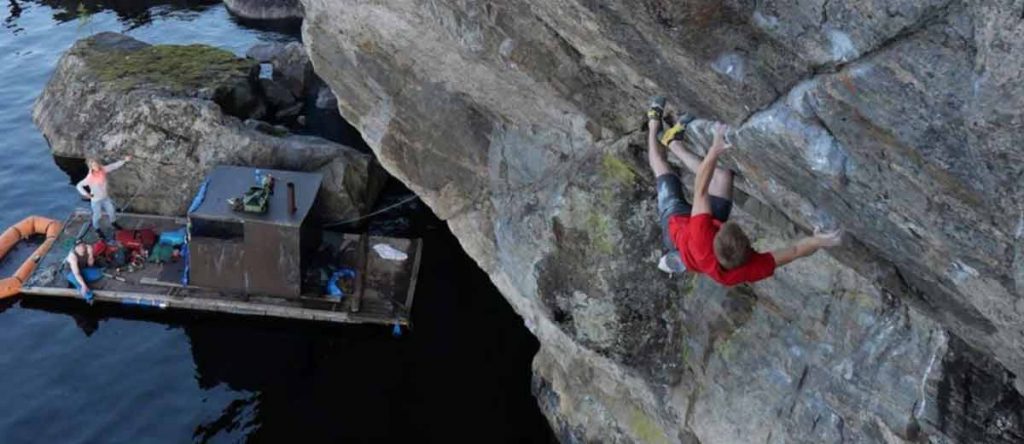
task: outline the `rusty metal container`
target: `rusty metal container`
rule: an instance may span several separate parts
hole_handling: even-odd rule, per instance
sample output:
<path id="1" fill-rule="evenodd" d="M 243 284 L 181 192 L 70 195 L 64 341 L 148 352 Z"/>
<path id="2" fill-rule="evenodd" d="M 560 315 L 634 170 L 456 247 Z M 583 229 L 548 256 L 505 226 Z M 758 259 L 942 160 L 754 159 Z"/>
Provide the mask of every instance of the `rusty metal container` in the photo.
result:
<path id="1" fill-rule="evenodd" d="M 274 176 L 276 188 L 270 197 L 266 213 L 258 214 L 233 211 L 227 199 L 239 197 L 252 186 L 256 185 L 256 168 L 229 166 L 219 166 L 211 172 L 205 198 L 200 206 L 189 215 L 191 240 L 189 248 L 190 260 L 190 283 L 196 286 L 238 291 L 246 294 L 291 297 L 300 297 L 302 272 L 305 254 L 319 243 L 319 231 L 310 213 L 315 204 L 322 180 L 322 174 L 260 169 L 260 173 Z M 290 194 L 284 184 L 294 184 L 294 202 L 290 202 Z"/>

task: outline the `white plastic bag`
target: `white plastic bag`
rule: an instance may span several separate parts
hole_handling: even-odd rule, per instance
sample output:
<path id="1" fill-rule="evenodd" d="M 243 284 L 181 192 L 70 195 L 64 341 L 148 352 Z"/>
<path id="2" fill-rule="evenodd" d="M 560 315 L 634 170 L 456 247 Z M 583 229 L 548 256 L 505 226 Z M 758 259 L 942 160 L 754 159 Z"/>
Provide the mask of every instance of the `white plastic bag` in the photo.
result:
<path id="1" fill-rule="evenodd" d="M 380 243 L 373 246 L 374 251 L 382 258 L 386 260 L 403 261 L 409 258 L 407 254 L 387 244 Z"/>

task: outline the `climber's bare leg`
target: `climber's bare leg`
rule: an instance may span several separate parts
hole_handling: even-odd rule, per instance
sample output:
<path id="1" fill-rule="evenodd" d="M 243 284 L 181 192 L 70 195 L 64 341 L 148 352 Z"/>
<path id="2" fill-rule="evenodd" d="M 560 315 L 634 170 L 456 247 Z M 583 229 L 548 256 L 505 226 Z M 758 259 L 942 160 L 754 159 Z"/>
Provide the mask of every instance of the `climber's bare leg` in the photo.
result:
<path id="1" fill-rule="evenodd" d="M 648 156 L 649 164 L 656 177 L 671 173 L 671 167 L 668 162 L 664 147 L 658 139 L 657 133 L 660 125 L 660 121 L 655 119 L 648 120 Z"/>
<path id="2" fill-rule="evenodd" d="M 672 140 L 669 144 L 669 148 L 674 155 L 681 160 L 686 167 L 691 173 L 696 174 L 699 166 L 702 160 L 700 157 L 685 149 L 681 140 Z"/>
<path id="3" fill-rule="evenodd" d="M 732 200 L 733 179 L 733 175 L 732 171 L 722 168 L 716 168 L 711 180 L 708 191 L 710 195 L 719 197 L 728 200 Z M 681 160 L 688 170 L 696 176 L 699 165 L 702 161 L 702 158 L 685 149 L 682 142 L 678 140 L 674 140 L 670 142 L 669 147 L 673 154 Z"/>

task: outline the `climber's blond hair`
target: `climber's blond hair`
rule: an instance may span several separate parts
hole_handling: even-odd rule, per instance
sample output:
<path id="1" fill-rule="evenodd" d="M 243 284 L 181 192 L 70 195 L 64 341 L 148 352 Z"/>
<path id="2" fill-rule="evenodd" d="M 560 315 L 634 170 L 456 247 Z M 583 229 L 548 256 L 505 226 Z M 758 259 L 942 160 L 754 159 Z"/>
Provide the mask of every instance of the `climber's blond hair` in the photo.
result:
<path id="1" fill-rule="evenodd" d="M 728 222 L 723 224 L 714 239 L 713 246 L 715 255 L 720 265 L 725 269 L 734 269 L 746 263 L 749 258 L 751 250 L 751 244 L 749 238 L 737 224 L 733 222 Z"/>

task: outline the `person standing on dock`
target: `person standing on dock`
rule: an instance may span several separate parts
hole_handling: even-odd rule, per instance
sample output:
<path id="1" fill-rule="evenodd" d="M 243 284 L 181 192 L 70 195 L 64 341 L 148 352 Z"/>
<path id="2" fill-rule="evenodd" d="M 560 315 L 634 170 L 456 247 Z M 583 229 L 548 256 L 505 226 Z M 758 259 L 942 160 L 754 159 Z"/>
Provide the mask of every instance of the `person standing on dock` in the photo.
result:
<path id="1" fill-rule="evenodd" d="M 102 270 L 95 266 L 95 260 L 93 248 L 87 244 L 82 239 L 78 239 L 66 258 L 66 261 L 70 269 L 66 276 L 70 284 L 80 291 L 81 295 L 88 303 L 92 304 L 93 294 L 87 283 L 98 281 L 102 276 Z"/>
<path id="2" fill-rule="evenodd" d="M 112 226 L 116 229 L 121 229 L 116 222 L 116 208 L 108 193 L 108 185 L 107 174 L 119 168 L 132 159 L 132 156 L 128 156 L 121 160 L 105 166 L 93 158 L 85 160 L 90 171 L 85 178 L 76 185 L 78 192 L 84 197 L 90 200 L 92 212 L 92 225 L 98 235 L 102 239 L 107 239 L 100 229 L 100 223 L 103 213 L 107 215 Z M 88 192 L 85 186 L 89 187 Z"/>

